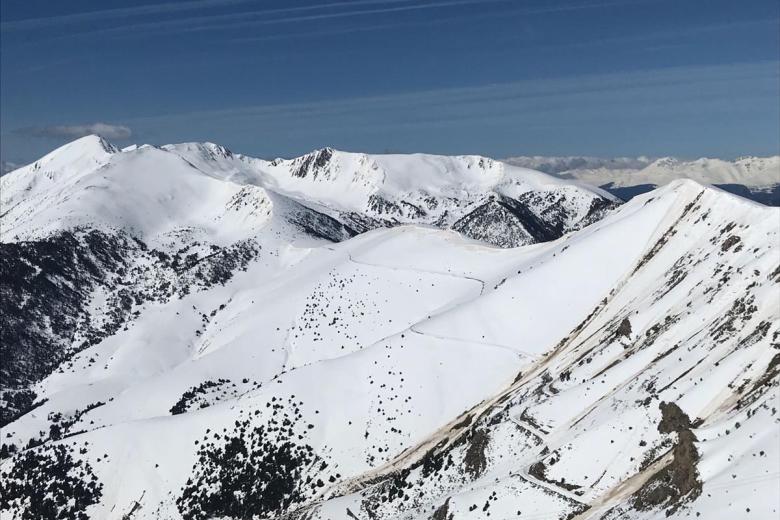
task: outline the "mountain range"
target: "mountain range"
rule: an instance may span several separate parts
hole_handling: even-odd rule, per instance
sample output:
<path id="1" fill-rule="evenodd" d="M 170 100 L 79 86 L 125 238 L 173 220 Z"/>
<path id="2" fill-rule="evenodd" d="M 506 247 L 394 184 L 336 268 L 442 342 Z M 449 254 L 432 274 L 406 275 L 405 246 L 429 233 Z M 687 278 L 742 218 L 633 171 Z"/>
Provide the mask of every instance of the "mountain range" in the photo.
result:
<path id="1" fill-rule="evenodd" d="M 477 156 L 373 155 L 322 149 L 295 159 L 264 160 L 246 157 L 209 142 L 118 148 L 98 137 L 88 135 L 0 178 L 1 378 L 0 510 L 10 518 L 362 520 L 776 518 L 780 477 L 780 211 L 692 180 L 676 180 L 626 201 L 582 182 Z"/>
<path id="2" fill-rule="evenodd" d="M 732 161 L 708 158 L 685 160 L 669 157 L 657 158 L 639 157 L 635 158 L 621 157 L 608 159 L 583 156 L 555 157 L 533 156 L 518 156 L 504 159 L 510 164 L 542 171 L 566 179 L 575 179 L 604 189 L 624 200 L 648 191 L 677 179 L 688 178 L 704 184 L 712 184 L 724 190 L 767 205 L 780 206 L 780 156 L 760 157 L 743 157 Z"/>

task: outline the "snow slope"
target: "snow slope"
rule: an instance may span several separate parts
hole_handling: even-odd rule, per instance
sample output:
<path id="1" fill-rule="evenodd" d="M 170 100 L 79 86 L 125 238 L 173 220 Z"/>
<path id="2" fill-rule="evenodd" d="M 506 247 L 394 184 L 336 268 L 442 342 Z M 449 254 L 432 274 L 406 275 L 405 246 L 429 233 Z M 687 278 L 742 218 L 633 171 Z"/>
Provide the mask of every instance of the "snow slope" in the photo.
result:
<path id="1" fill-rule="evenodd" d="M 343 216 L 379 193 L 386 201 L 409 190 L 414 177 L 398 165 L 421 158 L 379 158 L 381 176 L 359 168 L 361 155 L 298 162 L 274 172 L 213 144 L 118 150 L 89 139 L 90 154 L 73 153 L 73 160 L 3 177 L 3 292 L 4 380 L 13 383 L 4 391 L 0 508 L 6 517 L 134 519 L 278 518 L 282 519 L 633 518 L 775 518 L 779 509 L 780 433 L 777 414 L 780 379 L 780 211 L 690 181 L 676 181 L 609 211 L 601 220 L 551 241 L 501 249 L 431 225 L 382 226 L 355 236 Z M 543 191 L 544 176 L 488 168 L 459 170 L 463 159 L 427 159 L 440 173 L 460 180 L 432 182 L 426 193 L 445 201 L 463 179 L 471 179 L 464 200 L 483 189 L 518 201 L 528 186 Z M 342 179 L 348 167 L 355 169 L 356 186 Z M 58 182 L 31 179 L 47 170 Z M 558 181 L 555 190 L 580 190 Z M 326 177 L 343 190 L 328 191 Z"/>

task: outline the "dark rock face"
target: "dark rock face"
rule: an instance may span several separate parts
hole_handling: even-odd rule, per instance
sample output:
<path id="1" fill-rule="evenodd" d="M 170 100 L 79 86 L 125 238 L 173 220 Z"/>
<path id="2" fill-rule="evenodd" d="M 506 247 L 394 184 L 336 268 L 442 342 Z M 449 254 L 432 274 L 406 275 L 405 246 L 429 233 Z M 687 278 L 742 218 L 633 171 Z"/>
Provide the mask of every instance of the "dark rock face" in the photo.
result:
<path id="1" fill-rule="evenodd" d="M 585 217 L 576 225 L 575 229 L 580 229 L 596 222 L 605 217 L 607 213 L 616 208 L 620 205 L 620 203 L 601 198 L 593 200 Z"/>
<path id="2" fill-rule="evenodd" d="M 333 156 L 334 152 L 331 148 L 323 148 L 325 149 L 315 151 L 300 158 L 300 164 L 292 174 L 296 177 L 303 178 L 311 175 L 312 178 L 316 180 L 319 175 L 327 168 Z"/>
<path id="3" fill-rule="evenodd" d="M 450 498 L 447 498 L 443 504 L 438 508 L 435 511 L 430 520 L 454 520 L 454 513 L 449 513 L 449 506 Z"/>
<path id="4" fill-rule="evenodd" d="M 701 494 L 702 486 L 696 465 L 700 457 L 695 445 L 696 438 L 691 429 L 691 422 L 687 415 L 674 403 L 661 402 L 660 407 L 662 414 L 662 419 L 658 427 L 659 433 L 677 433 L 677 441 L 672 450 L 673 456 L 672 462 L 655 473 L 634 496 L 634 506 L 639 510 L 646 510 L 662 506 L 667 508 L 671 512 L 675 511 L 686 502 L 695 500 Z"/>
<path id="5" fill-rule="evenodd" d="M 691 427 L 691 422 L 687 415 L 674 403 L 661 402 L 659 406 L 662 413 L 662 419 L 658 426 L 659 433 L 667 433 L 678 432 L 678 433 Z"/>
<path id="6" fill-rule="evenodd" d="M 453 229 L 471 238 L 483 241 L 499 247 L 512 247 L 553 240 L 560 237 L 563 233 L 562 225 L 552 226 L 533 213 L 525 204 L 507 197 L 498 196 L 482 205 L 453 224 Z"/>
<path id="7" fill-rule="evenodd" d="M 312 236 L 325 239 L 334 242 L 339 242 L 355 236 L 358 232 L 347 224 L 342 223 L 337 220 L 322 213 L 312 210 L 301 205 L 300 208 L 289 216 L 289 220 L 303 231 Z"/>
<path id="8" fill-rule="evenodd" d="M 403 200 L 396 202 L 387 199 L 375 194 L 369 198 L 368 205 L 369 212 L 374 215 L 379 215 L 383 216 L 387 219 L 400 223 L 399 219 L 406 221 L 424 220 L 428 213 L 424 208 Z M 436 207 L 437 202 L 435 198 L 429 197 L 425 202 L 430 206 Z"/>
<path id="9" fill-rule="evenodd" d="M 452 228 L 473 239 L 480 240 L 499 247 L 507 248 L 554 240 L 561 237 L 565 233 L 579 229 L 599 220 L 610 210 L 619 204 L 600 198 L 593 199 L 587 213 L 579 219 L 571 202 L 561 193 L 550 193 L 528 192 L 515 199 L 506 196 L 496 195 L 454 223 Z"/>
<path id="10" fill-rule="evenodd" d="M 628 318 L 624 318 L 618 327 L 615 332 L 615 336 L 619 338 L 620 337 L 630 338 L 631 332 L 632 334 L 632 329 L 630 321 Z"/>
<path id="11" fill-rule="evenodd" d="M 468 447 L 465 454 L 464 461 L 464 470 L 474 479 L 478 478 L 486 468 L 487 462 L 485 452 L 489 443 L 489 432 L 485 429 L 478 429 L 471 432 L 468 442 Z"/>
<path id="12" fill-rule="evenodd" d="M 393 223 L 359 213 L 355 212 L 351 212 L 347 213 L 341 213 L 338 218 L 349 229 L 353 230 L 358 234 L 375 229 L 390 227 L 394 224 Z"/>
<path id="13" fill-rule="evenodd" d="M 619 206 L 619 204 L 605 198 L 597 197 L 591 200 L 588 210 L 583 217 L 579 218 L 574 202 L 568 198 L 566 192 L 527 192 L 518 197 L 517 201 L 523 205 L 531 209 L 538 218 L 561 234 L 580 229 L 597 221 L 604 217 L 607 212 Z"/>

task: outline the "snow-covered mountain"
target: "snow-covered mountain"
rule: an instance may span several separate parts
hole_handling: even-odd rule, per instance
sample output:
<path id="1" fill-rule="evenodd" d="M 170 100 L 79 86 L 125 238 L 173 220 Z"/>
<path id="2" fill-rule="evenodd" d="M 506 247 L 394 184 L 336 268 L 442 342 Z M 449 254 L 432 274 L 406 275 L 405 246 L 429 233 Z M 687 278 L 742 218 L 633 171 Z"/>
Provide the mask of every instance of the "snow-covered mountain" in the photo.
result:
<path id="1" fill-rule="evenodd" d="M 410 223 L 455 229 L 468 236 L 505 247 L 550 240 L 595 221 L 618 200 L 599 189 L 477 156 L 371 155 L 324 149 L 293 159 L 268 161 L 235 154 L 213 143 L 186 143 L 158 148 L 146 145 L 119 150 L 100 138 L 90 135 L 67 145 L 3 178 L 3 203 L 6 208 L 4 238 L 18 240 L 44 236 L 57 229 L 90 224 L 97 216 L 100 225 L 129 229 L 140 236 L 157 235 L 185 225 L 210 228 L 218 215 L 201 213 L 202 208 L 220 212 L 239 190 L 247 198 L 284 200 L 286 204 L 297 204 L 336 220 L 352 235 L 372 229 Z M 102 190 L 110 190 L 113 200 L 109 206 L 98 207 L 107 199 Z M 251 222 L 241 215 L 242 225 L 262 225 L 262 220 Z M 151 195 L 165 192 L 168 202 Z M 164 223 L 159 221 L 158 209 L 165 215 Z M 128 189 L 139 184 L 144 188 Z"/>
<path id="2" fill-rule="evenodd" d="M 120 149 L 89 137 L 2 178 L 1 248 L 3 413 L 0 509 L 10 518 L 191 519 L 223 518 L 352 519 L 775 518 L 780 507 L 780 424 L 777 413 L 780 382 L 780 211 L 689 181 L 676 181 L 618 207 L 600 192 L 541 174 L 473 157 L 375 156 L 324 150 L 297 159 L 266 162 L 232 154 L 215 144 Z M 516 233 L 524 247 L 500 248 L 457 231 L 495 243 L 498 233 Z M 557 232 L 542 235 L 535 223 Z"/>
<path id="3" fill-rule="evenodd" d="M 596 186 L 600 186 L 615 195 L 626 200 L 677 179 L 688 178 L 704 184 L 713 184 L 725 190 L 768 205 L 780 206 L 780 156 L 762 157 L 743 157 L 734 161 L 706 158 L 689 161 L 668 157 L 653 159 L 647 157 L 606 159 L 591 157 L 561 157 L 519 156 L 506 159 L 508 163 L 557 175 L 565 179 L 575 179 Z"/>
<path id="4" fill-rule="evenodd" d="M 340 221 L 356 233 L 402 224 L 422 224 L 455 229 L 470 237 L 503 247 L 509 247 L 550 240 L 595 221 L 617 200 L 604 191 L 573 181 L 564 181 L 536 171 L 514 167 L 492 159 L 476 156 L 449 157 L 420 154 L 373 155 L 343 152 L 327 148 L 291 160 L 279 159 L 269 162 L 234 154 L 217 145 L 189 143 L 162 147 L 207 171 L 218 171 L 226 178 L 239 182 L 258 183 L 270 190 L 295 199 Z"/>
<path id="5" fill-rule="evenodd" d="M 641 170 L 653 162 L 653 158 L 643 156 L 637 157 L 623 157 L 607 158 L 587 156 L 513 156 L 504 160 L 509 163 L 551 174 L 576 174 L 576 172 L 592 172 L 597 183 L 603 180 L 600 175 L 612 175 L 613 180 L 623 175 Z"/>

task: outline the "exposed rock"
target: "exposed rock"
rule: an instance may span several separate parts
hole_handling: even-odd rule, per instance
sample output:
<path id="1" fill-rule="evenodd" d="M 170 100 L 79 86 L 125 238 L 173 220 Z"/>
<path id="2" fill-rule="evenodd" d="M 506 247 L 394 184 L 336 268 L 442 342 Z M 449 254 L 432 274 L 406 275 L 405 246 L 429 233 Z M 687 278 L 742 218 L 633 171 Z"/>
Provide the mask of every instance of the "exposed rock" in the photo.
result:
<path id="1" fill-rule="evenodd" d="M 667 434 L 677 433 L 677 440 L 672 450 L 673 456 L 673 461 L 653 475 L 634 496 L 634 507 L 640 510 L 646 510 L 661 506 L 667 508 L 668 514 L 675 511 L 684 504 L 694 500 L 701 494 L 702 486 L 696 465 L 700 457 L 695 445 L 696 438 L 691 429 L 691 420 L 676 404 L 661 402 L 660 406 L 662 418 L 658 426 L 659 432 Z"/>

